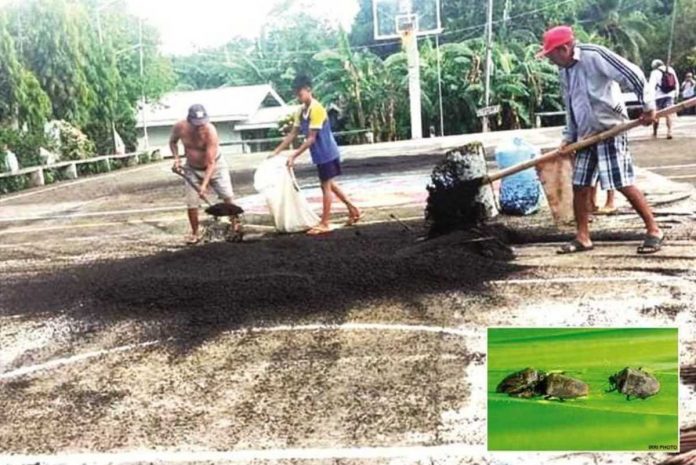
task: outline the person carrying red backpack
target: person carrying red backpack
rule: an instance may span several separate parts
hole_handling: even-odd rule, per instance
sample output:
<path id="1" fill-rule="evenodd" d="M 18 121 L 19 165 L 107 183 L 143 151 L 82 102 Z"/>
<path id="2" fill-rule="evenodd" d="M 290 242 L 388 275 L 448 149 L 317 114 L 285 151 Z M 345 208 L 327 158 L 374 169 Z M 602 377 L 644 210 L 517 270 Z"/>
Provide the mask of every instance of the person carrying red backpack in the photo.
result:
<path id="1" fill-rule="evenodd" d="M 679 85 L 677 74 L 671 66 L 666 66 L 661 60 L 657 59 L 652 61 L 652 71 L 650 76 L 648 85 L 655 89 L 655 98 L 656 106 L 658 111 L 673 105 L 678 95 Z M 667 139 L 672 139 L 672 130 L 673 114 L 665 117 L 667 125 Z M 653 137 L 656 138 L 659 126 L 659 118 L 653 125 Z"/>

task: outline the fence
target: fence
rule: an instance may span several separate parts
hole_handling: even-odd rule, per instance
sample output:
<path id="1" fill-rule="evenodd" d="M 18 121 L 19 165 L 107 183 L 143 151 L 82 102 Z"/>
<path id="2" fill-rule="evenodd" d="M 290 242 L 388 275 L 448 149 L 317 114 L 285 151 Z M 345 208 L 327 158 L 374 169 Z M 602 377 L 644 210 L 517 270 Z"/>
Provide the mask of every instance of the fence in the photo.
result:
<path id="1" fill-rule="evenodd" d="M 0 194 L 6 193 L 33 187 L 37 187 L 52 183 L 56 181 L 77 179 L 81 176 L 106 172 L 118 169 L 161 160 L 162 158 L 158 151 L 150 153 L 145 152 L 139 153 L 118 154 L 101 156 L 80 160 L 70 160 L 48 165 L 42 165 L 25 168 L 13 173 L 0 173 Z"/>

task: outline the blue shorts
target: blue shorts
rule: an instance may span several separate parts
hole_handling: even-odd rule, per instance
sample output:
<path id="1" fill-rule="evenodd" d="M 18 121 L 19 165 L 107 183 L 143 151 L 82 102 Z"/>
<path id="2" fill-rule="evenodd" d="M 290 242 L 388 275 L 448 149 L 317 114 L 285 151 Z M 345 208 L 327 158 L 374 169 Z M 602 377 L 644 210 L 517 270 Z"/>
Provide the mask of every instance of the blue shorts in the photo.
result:
<path id="1" fill-rule="evenodd" d="M 338 158 L 329 162 L 317 165 L 317 167 L 319 178 L 322 182 L 328 181 L 342 174 L 341 165 L 340 159 Z"/>
<path id="2" fill-rule="evenodd" d="M 635 180 L 635 174 L 631 155 L 628 149 L 627 133 L 606 140 L 576 153 L 574 164 L 573 185 L 577 187 L 590 187 L 595 185 L 599 179 L 602 190 L 614 190 L 633 185 Z"/>
<path id="3" fill-rule="evenodd" d="M 656 100 L 656 104 L 657 110 L 662 110 L 671 106 L 674 105 L 674 98 L 672 97 L 664 97 Z"/>

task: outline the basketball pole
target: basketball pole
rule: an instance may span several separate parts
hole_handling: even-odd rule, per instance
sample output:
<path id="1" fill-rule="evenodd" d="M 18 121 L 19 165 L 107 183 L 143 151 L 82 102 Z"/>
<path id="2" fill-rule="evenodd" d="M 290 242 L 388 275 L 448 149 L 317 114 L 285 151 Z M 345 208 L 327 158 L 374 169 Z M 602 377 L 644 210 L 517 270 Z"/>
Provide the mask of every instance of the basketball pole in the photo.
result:
<path id="1" fill-rule="evenodd" d="M 442 81 L 441 58 L 440 52 L 439 41 L 439 34 L 436 34 L 435 37 L 436 44 L 437 62 L 438 84 L 439 109 L 440 113 L 440 136 L 444 138 L 444 117 L 443 104 Z"/>
<path id="2" fill-rule="evenodd" d="M 406 51 L 408 63 L 408 74 L 409 88 L 411 127 L 411 139 L 422 139 L 421 101 L 420 64 L 420 55 L 419 57 L 417 34 L 412 30 L 408 30 L 403 33 L 402 38 L 404 47 Z"/>
<path id="3" fill-rule="evenodd" d="M 486 29 L 486 44 L 485 77 L 485 105 L 487 108 L 490 104 L 490 83 L 492 36 L 492 24 L 493 4 L 493 0 L 488 0 L 487 22 Z M 489 132 L 489 116 L 482 116 L 482 132 Z"/>

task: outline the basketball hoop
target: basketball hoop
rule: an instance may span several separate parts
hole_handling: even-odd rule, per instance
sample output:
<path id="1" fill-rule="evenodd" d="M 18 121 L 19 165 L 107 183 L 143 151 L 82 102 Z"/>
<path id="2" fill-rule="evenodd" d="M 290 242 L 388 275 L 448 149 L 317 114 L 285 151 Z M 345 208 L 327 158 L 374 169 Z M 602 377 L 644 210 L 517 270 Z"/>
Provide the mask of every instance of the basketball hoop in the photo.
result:
<path id="1" fill-rule="evenodd" d="M 440 13 L 440 6 L 441 0 L 372 0 L 374 33 L 375 40 L 401 39 L 405 30 L 412 30 L 416 36 L 434 35 L 442 32 Z"/>
<path id="2" fill-rule="evenodd" d="M 395 28 L 397 32 L 401 37 L 404 48 L 408 45 L 412 39 L 418 32 L 418 16 L 414 14 L 402 14 L 395 17 Z"/>

